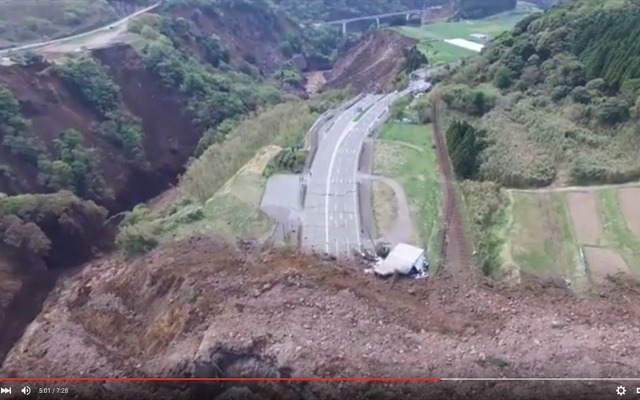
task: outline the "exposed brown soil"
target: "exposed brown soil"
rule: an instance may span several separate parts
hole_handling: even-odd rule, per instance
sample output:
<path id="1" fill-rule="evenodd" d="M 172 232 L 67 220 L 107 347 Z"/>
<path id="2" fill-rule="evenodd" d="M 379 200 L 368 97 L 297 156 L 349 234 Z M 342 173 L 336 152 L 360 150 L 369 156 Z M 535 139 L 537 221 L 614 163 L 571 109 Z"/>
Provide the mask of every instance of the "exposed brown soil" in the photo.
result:
<path id="1" fill-rule="evenodd" d="M 634 233 L 636 237 L 640 239 L 640 206 L 638 205 L 640 201 L 640 188 L 623 188 L 618 190 L 618 195 L 621 209 L 625 217 L 627 226 L 629 227 L 630 231 Z"/>
<path id="2" fill-rule="evenodd" d="M 415 45 L 416 41 L 391 30 L 379 30 L 367 34 L 356 43 L 345 51 L 338 59 L 328 77 L 326 87 L 331 88 L 341 88 L 350 84 L 360 92 L 379 89 L 388 91 L 393 90 L 393 82 L 399 71 L 404 60 L 404 49 L 411 46 Z"/>
<path id="3" fill-rule="evenodd" d="M 440 277 L 434 281 L 385 281 L 363 274 L 360 265 L 330 263 L 290 251 L 269 249 L 243 252 L 212 238 L 196 238 L 164 246 L 130 264 L 116 257 L 87 266 L 82 274 L 64 280 L 42 313 L 8 357 L 0 373 L 27 376 L 164 376 L 183 373 L 190 360 L 206 358 L 209 350 L 221 345 L 231 349 L 252 349 L 273 358 L 280 367 L 290 367 L 294 376 L 335 376 L 562 377 L 631 376 L 640 372 L 640 359 L 637 341 L 640 299 L 636 294 L 618 289 L 602 293 L 608 297 L 576 297 L 566 290 L 529 280 L 518 292 L 504 292 L 484 285 L 462 289 L 453 278 Z"/>
<path id="4" fill-rule="evenodd" d="M 608 276 L 615 276 L 619 274 L 625 274 L 630 275 L 630 271 L 625 261 L 619 253 L 615 249 L 587 246 L 583 247 L 587 264 L 592 279 L 599 283 L 603 282 Z"/>
<path id="5" fill-rule="evenodd" d="M 587 245 L 598 245 L 603 235 L 603 228 L 601 223 L 596 194 L 590 191 L 583 192 L 571 192 L 566 194 L 566 198 L 568 203 L 569 211 L 576 236 L 578 242 Z"/>

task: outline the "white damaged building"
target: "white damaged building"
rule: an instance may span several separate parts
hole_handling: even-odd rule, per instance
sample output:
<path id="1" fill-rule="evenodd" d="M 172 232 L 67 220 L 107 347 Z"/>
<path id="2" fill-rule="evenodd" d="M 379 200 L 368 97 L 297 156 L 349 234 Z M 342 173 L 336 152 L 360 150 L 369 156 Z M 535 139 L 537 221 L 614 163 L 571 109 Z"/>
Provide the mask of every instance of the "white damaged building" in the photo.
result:
<path id="1" fill-rule="evenodd" d="M 428 276 L 428 261 L 425 250 L 405 243 L 399 243 L 393 248 L 385 258 L 378 261 L 373 267 L 373 271 L 377 276 L 385 277 L 397 274 L 400 275 L 411 276 L 417 278 L 423 278 Z"/>

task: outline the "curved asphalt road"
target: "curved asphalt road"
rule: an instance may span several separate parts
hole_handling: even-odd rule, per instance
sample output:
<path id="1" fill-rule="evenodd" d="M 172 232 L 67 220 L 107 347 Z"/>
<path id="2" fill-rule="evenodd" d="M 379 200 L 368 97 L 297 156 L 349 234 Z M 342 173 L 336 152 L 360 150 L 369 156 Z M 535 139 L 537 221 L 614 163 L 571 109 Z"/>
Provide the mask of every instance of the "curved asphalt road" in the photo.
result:
<path id="1" fill-rule="evenodd" d="M 364 139 L 377 124 L 383 122 L 381 119 L 393 101 L 405 92 L 386 95 L 368 95 L 348 109 L 337 115 L 335 121 L 324 134 L 320 135 L 321 140 L 307 179 L 307 189 L 304 207 L 303 238 L 302 245 L 306 248 L 335 255 L 351 254 L 354 249 L 361 250 L 361 233 L 357 191 L 357 176 L 359 156 Z M 366 112 L 356 121 L 358 107 L 362 107 Z"/>
<path id="2" fill-rule="evenodd" d="M 86 32 L 62 38 L 25 45 L 15 47 L 2 50 L 0 50 L 0 57 L 11 52 L 20 51 L 39 48 L 55 44 L 59 44 L 68 41 L 79 39 L 83 37 L 90 36 L 100 32 L 112 30 L 112 29 L 126 23 L 131 19 L 154 9 L 162 3 L 159 2 L 137 11 L 121 19 L 108 24 L 102 27 Z M 82 45 L 78 45 L 79 48 Z"/>

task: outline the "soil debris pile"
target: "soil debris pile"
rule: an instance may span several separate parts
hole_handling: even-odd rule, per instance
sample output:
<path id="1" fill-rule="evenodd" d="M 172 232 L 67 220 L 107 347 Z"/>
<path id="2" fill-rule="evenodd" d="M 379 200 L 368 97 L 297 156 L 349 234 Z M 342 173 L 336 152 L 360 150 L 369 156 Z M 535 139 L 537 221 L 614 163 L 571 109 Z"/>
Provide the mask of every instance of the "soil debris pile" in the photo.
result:
<path id="1" fill-rule="evenodd" d="M 77 276 L 60 283 L 54 297 L 7 358 L 0 373 L 22 376 L 50 375 L 63 376 L 180 376 L 188 375 L 243 376 L 423 376 L 596 377 L 632 374 L 640 363 L 633 332 L 639 332 L 640 299 L 629 290 L 601 293 L 607 300 L 597 297 L 576 298 L 568 290 L 530 280 L 521 291 L 498 293 L 495 288 L 482 285 L 461 291 L 453 278 L 442 275 L 435 281 L 383 281 L 364 274 L 361 265 L 323 261 L 287 250 L 257 248 L 243 253 L 234 246 L 212 238 L 194 238 L 162 246 L 134 262 L 116 258 L 94 263 Z M 611 348 L 623 348 L 631 350 L 613 354 Z"/>
<path id="2" fill-rule="evenodd" d="M 326 88 L 340 88 L 350 84 L 359 92 L 377 90 L 392 91 L 396 77 L 401 70 L 405 59 L 405 49 L 416 44 L 415 40 L 404 36 L 397 32 L 390 30 L 381 30 L 366 34 L 352 46 L 345 49 L 343 54 L 339 56 L 327 79 Z"/>

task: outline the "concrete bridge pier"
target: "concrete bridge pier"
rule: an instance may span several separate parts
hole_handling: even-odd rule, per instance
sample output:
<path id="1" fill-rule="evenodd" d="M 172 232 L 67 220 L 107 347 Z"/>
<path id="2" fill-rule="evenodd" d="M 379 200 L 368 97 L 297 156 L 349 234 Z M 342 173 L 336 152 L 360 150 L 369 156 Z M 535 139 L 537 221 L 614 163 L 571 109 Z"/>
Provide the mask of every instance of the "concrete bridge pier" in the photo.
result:
<path id="1" fill-rule="evenodd" d="M 342 25 L 342 34 L 345 35 L 346 35 L 347 31 L 347 22 L 343 22 Z"/>
<path id="2" fill-rule="evenodd" d="M 379 28 L 380 26 L 380 19 L 379 17 L 375 19 L 376 21 L 376 27 Z"/>
<path id="3" fill-rule="evenodd" d="M 409 13 L 408 12 L 405 16 L 405 20 L 407 21 L 411 20 L 410 19 L 411 14 Z"/>

